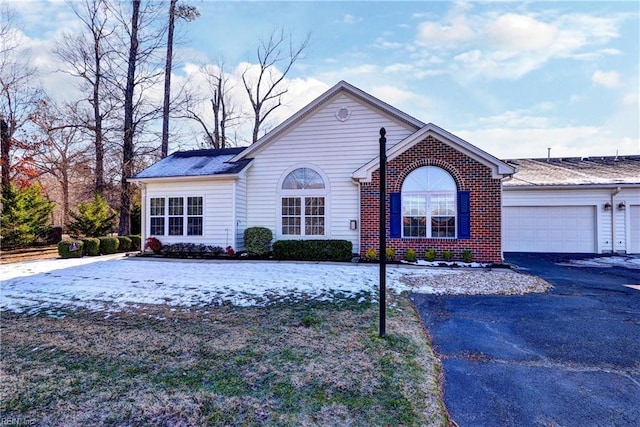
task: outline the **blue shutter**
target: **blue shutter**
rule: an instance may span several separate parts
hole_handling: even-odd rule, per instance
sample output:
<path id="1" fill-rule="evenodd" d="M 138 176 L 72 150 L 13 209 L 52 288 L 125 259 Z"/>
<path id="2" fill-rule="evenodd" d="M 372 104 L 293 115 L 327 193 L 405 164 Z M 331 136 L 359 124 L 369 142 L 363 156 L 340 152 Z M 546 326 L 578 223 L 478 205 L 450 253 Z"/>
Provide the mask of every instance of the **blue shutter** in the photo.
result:
<path id="1" fill-rule="evenodd" d="M 458 239 L 471 239 L 471 220 L 470 216 L 471 212 L 470 205 L 470 191 L 458 191 L 457 196 L 457 201 L 458 215 L 457 219 L 458 223 Z"/>
<path id="2" fill-rule="evenodd" d="M 389 193 L 390 211 L 390 238 L 401 238 L 401 226 L 402 222 L 401 207 L 401 193 Z"/>

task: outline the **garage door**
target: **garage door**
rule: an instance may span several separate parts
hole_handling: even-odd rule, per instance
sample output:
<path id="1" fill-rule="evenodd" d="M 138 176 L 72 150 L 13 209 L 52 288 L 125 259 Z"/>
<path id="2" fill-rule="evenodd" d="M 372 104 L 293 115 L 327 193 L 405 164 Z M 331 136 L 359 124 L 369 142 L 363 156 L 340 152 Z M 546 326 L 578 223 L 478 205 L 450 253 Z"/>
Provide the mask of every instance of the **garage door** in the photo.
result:
<path id="1" fill-rule="evenodd" d="M 635 254 L 640 254 L 640 205 L 632 205 L 630 208 L 630 228 L 631 226 L 630 235 L 630 253 Z"/>
<path id="2" fill-rule="evenodd" d="M 587 206 L 557 206 L 553 207 L 503 207 L 503 251 L 510 252 L 553 252 L 576 253 L 596 253 L 596 231 L 595 208 Z"/>

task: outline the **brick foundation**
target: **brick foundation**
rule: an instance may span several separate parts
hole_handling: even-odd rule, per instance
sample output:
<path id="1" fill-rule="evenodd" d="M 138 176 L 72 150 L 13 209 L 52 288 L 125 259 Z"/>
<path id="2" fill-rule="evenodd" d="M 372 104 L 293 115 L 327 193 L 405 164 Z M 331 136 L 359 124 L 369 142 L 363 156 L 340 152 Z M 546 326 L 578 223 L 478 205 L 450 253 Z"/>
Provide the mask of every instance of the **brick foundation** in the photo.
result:
<path id="1" fill-rule="evenodd" d="M 454 260 L 460 260 L 461 252 L 466 249 L 471 250 L 474 261 L 488 263 L 502 263 L 501 236 L 501 180 L 493 178 L 489 168 L 432 137 L 429 136 L 388 163 L 387 168 L 387 193 L 400 192 L 403 181 L 410 172 L 422 166 L 436 166 L 444 169 L 450 173 L 456 182 L 458 190 L 470 191 L 471 203 L 471 239 L 388 238 L 386 246 L 396 250 L 396 259 L 402 259 L 407 249 L 415 249 L 422 260 L 425 250 L 432 248 L 436 250 L 440 260 L 442 251 L 448 250 L 454 253 Z M 371 182 L 361 184 L 361 194 L 360 198 L 361 208 L 361 256 L 370 248 L 379 249 L 379 170 L 373 173 Z M 389 215 L 387 214 L 387 236 L 389 236 Z M 389 199 L 387 195 L 387 213 L 389 212 Z"/>

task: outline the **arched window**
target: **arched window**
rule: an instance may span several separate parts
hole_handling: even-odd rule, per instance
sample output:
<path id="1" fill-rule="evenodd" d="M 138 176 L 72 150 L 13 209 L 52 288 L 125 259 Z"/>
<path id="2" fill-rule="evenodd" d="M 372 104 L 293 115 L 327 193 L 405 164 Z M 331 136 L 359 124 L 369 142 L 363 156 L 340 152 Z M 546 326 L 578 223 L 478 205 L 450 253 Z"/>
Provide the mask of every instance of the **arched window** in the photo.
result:
<path id="1" fill-rule="evenodd" d="M 402 186 L 402 237 L 429 238 L 456 238 L 456 193 L 457 187 L 453 178 L 446 170 L 433 166 L 425 166 L 412 171 L 405 179 Z"/>
<path id="2" fill-rule="evenodd" d="M 326 209 L 325 200 L 326 187 L 323 177 L 316 171 L 308 167 L 301 167 L 289 172 L 282 182 L 281 189 L 281 229 L 282 235 L 301 236 L 325 236 L 325 213 Z"/>

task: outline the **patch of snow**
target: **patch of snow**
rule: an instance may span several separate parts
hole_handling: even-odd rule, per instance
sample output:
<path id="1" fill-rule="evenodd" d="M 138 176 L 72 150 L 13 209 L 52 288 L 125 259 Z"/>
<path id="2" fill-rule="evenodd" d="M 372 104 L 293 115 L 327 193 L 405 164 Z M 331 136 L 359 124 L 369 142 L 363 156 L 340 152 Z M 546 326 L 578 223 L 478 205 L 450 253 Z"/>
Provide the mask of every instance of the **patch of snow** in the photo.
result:
<path id="1" fill-rule="evenodd" d="M 83 308 L 108 313 L 131 309 L 143 304 L 162 304 L 181 308 L 225 304 L 240 306 L 265 305 L 273 302 L 312 299 L 320 301 L 332 301 L 337 298 L 355 298 L 358 302 L 377 301 L 379 270 L 377 265 L 358 264 L 286 262 L 209 261 L 126 258 L 121 255 L 33 261 L 0 266 L 0 310 L 31 314 L 46 313 L 53 316 L 62 314 L 69 309 Z M 447 269 L 410 268 L 402 265 L 387 267 L 387 287 L 396 292 L 429 292 L 429 288 L 419 289 L 409 286 L 401 279 L 406 276 L 429 276 L 439 274 L 455 274 L 460 269 Z"/>
<path id="2" fill-rule="evenodd" d="M 640 258 L 631 256 L 604 256 L 600 257 L 596 257 L 587 259 L 574 260 L 564 263 L 558 263 L 558 265 L 562 265 L 578 267 L 591 267 L 608 268 L 616 266 L 617 267 L 623 267 L 631 269 L 640 269 Z"/>

